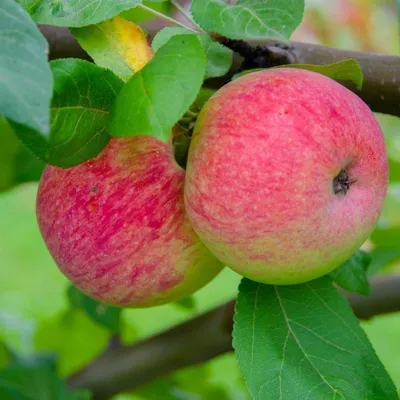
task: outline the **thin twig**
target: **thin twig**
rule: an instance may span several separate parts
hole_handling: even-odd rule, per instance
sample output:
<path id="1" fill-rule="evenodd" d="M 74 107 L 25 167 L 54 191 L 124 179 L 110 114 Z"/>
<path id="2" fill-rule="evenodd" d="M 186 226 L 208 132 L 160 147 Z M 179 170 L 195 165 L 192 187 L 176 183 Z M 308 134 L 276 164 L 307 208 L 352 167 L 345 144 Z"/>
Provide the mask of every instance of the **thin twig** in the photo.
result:
<path id="1" fill-rule="evenodd" d="M 194 29 L 181 22 L 174 19 L 168 16 L 149 7 L 142 4 L 138 4 L 140 5 L 136 6 L 151 13 L 159 18 L 189 30 L 197 33 L 197 30 Z"/>
<path id="2" fill-rule="evenodd" d="M 185 10 L 178 2 L 177 0 L 170 0 L 170 2 L 185 18 L 199 30 L 203 32 L 205 32 L 194 20 L 190 13 Z"/>
<path id="3" fill-rule="evenodd" d="M 188 116 L 193 118 L 197 118 L 198 117 L 198 113 L 196 112 L 194 112 L 189 109 L 184 113 Z"/>

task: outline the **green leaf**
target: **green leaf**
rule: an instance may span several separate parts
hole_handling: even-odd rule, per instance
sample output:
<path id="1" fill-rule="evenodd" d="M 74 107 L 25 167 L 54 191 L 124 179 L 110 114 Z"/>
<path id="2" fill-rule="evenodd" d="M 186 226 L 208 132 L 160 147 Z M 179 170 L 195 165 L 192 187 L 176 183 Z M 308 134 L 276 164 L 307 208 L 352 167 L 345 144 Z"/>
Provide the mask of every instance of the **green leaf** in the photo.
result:
<path id="1" fill-rule="evenodd" d="M 0 5 L 0 101 L 0 113 L 7 118 L 44 134 L 48 134 L 50 123 L 50 117 L 49 108 L 52 91 L 52 76 L 47 61 L 48 44 L 26 11 L 13 0 L 1 0 Z"/>
<path id="2" fill-rule="evenodd" d="M 122 81 L 111 72 L 86 61 L 74 59 L 55 60 L 50 65 L 54 76 L 54 91 L 51 108 L 52 112 L 51 132 L 49 136 L 45 137 L 33 131 L 15 127 L 15 132 L 26 146 L 38 157 L 47 163 L 65 168 L 77 165 L 97 155 L 108 142 L 110 138 L 106 128 L 111 107 L 117 93 L 122 86 Z"/>
<path id="3" fill-rule="evenodd" d="M 400 227 L 400 213 L 398 212 L 400 205 L 400 183 L 391 183 L 388 188 L 383 206 L 381 211 L 381 215 L 378 222 L 377 226 L 378 230 L 381 229 L 388 229 L 394 227 Z"/>
<path id="4" fill-rule="evenodd" d="M 210 37 L 211 36 L 204 34 L 199 35 L 199 36 L 206 54 L 207 59 L 206 74 L 206 78 L 211 78 L 223 76 L 230 70 L 232 63 L 233 55 L 232 51 L 219 43 L 213 41 Z"/>
<path id="5" fill-rule="evenodd" d="M 392 400 L 399 399 L 393 384 L 344 297 L 334 288 L 331 279 L 324 277 L 301 285 L 287 286 L 275 286 L 259 284 L 246 279 L 240 284 L 235 316 L 234 335 L 234 348 L 248 388 L 254 399 L 309 400 L 334 399 Z"/>
<path id="6" fill-rule="evenodd" d="M 35 348 L 42 351 L 52 351 L 57 353 L 58 357 L 58 365 L 61 376 L 64 376 L 72 373 L 82 366 L 87 364 L 102 352 L 109 342 L 110 335 L 109 331 L 104 328 L 90 318 L 83 310 L 76 309 L 72 309 L 58 314 L 53 318 L 44 320 L 39 326 L 35 336 Z"/>
<path id="7" fill-rule="evenodd" d="M 205 34 L 198 34 L 207 58 L 206 74 L 206 78 L 218 77 L 226 74 L 229 70 L 232 64 L 232 59 L 233 55 L 232 51 L 219 43 L 213 41 L 209 35 Z M 154 38 L 152 43 L 152 47 L 155 52 L 166 43 L 171 37 L 182 34 L 190 34 L 190 30 L 179 27 L 167 27 L 158 32 Z"/>
<path id="8" fill-rule="evenodd" d="M 7 122 L 4 118 L 0 116 L 0 192 L 9 189 L 15 185 L 15 177 L 14 160 L 18 151 L 20 146 L 20 142 L 14 134 L 11 128 Z"/>
<path id="9" fill-rule="evenodd" d="M 394 227 L 390 226 L 386 227 L 387 226 L 382 226 L 382 227 L 378 225 L 374 230 L 371 235 L 371 239 L 378 248 L 383 249 L 396 249 L 400 247 L 400 227 L 396 226 Z"/>
<path id="10" fill-rule="evenodd" d="M 1 341 L 0 342 L 0 370 L 8 365 L 11 357 L 10 352 L 7 346 Z"/>
<path id="11" fill-rule="evenodd" d="M 158 17 L 155 14 L 145 9 L 138 7 L 123 12 L 120 16 L 132 22 L 139 23 L 143 23 Z M 173 9 L 173 7 L 169 0 L 160 0 L 158 1 L 154 0 L 152 1 L 143 1 L 142 4 L 147 7 L 166 15 L 169 15 Z"/>
<path id="12" fill-rule="evenodd" d="M 197 111 L 197 112 L 201 111 L 201 110 L 209 99 L 216 93 L 216 90 L 214 89 L 203 87 L 200 91 L 192 107 L 193 111 Z"/>
<path id="13" fill-rule="evenodd" d="M 156 52 L 164 45 L 173 37 L 177 35 L 192 34 L 193 34 L 191 31 L 185 28 L 181 27 L 168 27 L 159 31 L 154 37 L 151 45 L 154 52 Z"/>
<path id="14" fill-rule="evenodd" d="M 368 279 L 368 275 L 367 271 L 372 259 L 370 255 L 364 251 L 359 250 L 348 260 L 329 274 L 328 274 L 338 285 L 347 290 L 352 292 L 356 292 L 366 296 L 370 295 L 370 285 Z"/>
<path id="15" fill-rule="evenodd" d="M 19 184 L 19 183 L 32 182 L 39 181 L 43 171 L 45 167 L 45 163 L 37 158 L 24 146 L 21 143 L 14 158 L 15 178 L 15 182 Z"/>
<path id="16" fill-rule="evenodd" d="M 222 0 L 192 0 L 191 12 L 196 22 L 205 30 L 209 32 L 215 32 L 233 39 L 259 39 L 268 38 L 289 39 L 291 35 L 300 23 L 302 19 L 304 10 L 304 0 L 272 0 L 268 1 L 252 0 L 240 0 L 234 5 L 228 4 Z"/>
<path id="17" fill-rule="evenodd" d="M 185 298 L 175 302 L 171 304 L 173 304 L 179 308 L 181 308 L 188 311 L 192 311 L 196 310 L 197 307 L 195 299 L 193 296 L 191 296 L 186 298 Z"/>
<path id="18" fill-rule="evenodd" d="M 173 37 L 160 49 L 149 63 L 126 83 L 119 93 L 116 100 L 111 114 L 110 131 L 113 136 L 125 136 L 150 135 L 165 141 L 170 137 L 170 132 L 174 124 L 179 121 L 195 99 L 201 87 L 205 73 L 206 61 L 204 52 L 199 39 L 193 35 L 178 35 Z"/>
<path id="19" fill-rule="evenodd" d="M 400 0 L 396 0 L 397 13 L 398 27 L 399 32 L 400 30 Z M 400 36 L 399 37 L 400 39 Z"/>
<path id="20" fill-rule="evenodd" d="M 394 159 L 389 155 L 388 162 L 389 160 L 389 178 L 390 182 L 400 182 L 400 162 Z"/>
<path id="21" fill-rule="evenodd" d="M 363 82 L 363 74 L 360 66 L 357 61 L 352 59 L 348 59 L 332 64 L 322 65 L 300 64 L 295 64 L 283 65 L 275 68 L 292 68 L 303 69 L 319 73 L 328 77 L 335 80 L 342 81 L 350 81 L 356 84 L 357 89 L 361 89 Z M 262 68 L 248 70 L 238 73 L 233 76 L 232 81 L 244 75 L 263 70 Z"/>
<path id="22" fill-rule="evenodd" d="M 197 366 L 177 371 L 173 374 L 156 380 L 147 385 L 141 387 L 134 392 L 142 398 L 147 400 L 151 399 L 154 400 L 158 399 L 167 400 L 195 399 L 218 400 L 227 400 L 231 399 L 223 386 L 214 382 L 211 376 L 209 368 L 207 364 L 201 364 Z"/>
<path id="23" fill-rule="evenodd" d="M 331 78 L 335 80 L 342 81 L 350 81 L 356 84 L 357 89 L 361 90 L 363 82 L 363 75 L 362 70 L 360 66 L 356 60 L 352 59 L 345 59 L 347 60 L 340 61 L 336 63 L 323 65 L 299 64 L 293 64 L 281 66 L 287 68 L 298 68 L 316 72 Z"/>
<path id="24" fill-rule="evenodd" d="M 372 250 L 370 254 L 372 261 L 368 269 L 368 272 L 370 276 L 380 272 L 383 270 L 387 270 L 392 264 L 400 259 L 400 247 L 393 249 L 387 249 L 377 248 Z"/>
<path id="25" fill-rule="evenodd" d="M 90 400 L 90 393 L 86 391 L 71 392 L 64 382 L 57 376 L 55 365 L 52 359 L 48 358 L 39 358 L 36 360 L 22 360 L 4 369 L 0 370 L 0 398 L 3 400 L 34 400 L 38 399 L 43 400 Z"/>
<path id="26" fill-rule="evenodd" d="M 142 0 L 112 0 L 112 5 L 109 1 L 99 0 L 17 0 L 31 15 L 35 22 L 40 23 L 58 26 L 75 27 L 80 27 L 98 23 L 111 18 L 128 9 L 133 8 L 142 3 Z"/>
<path id="27" fill-rule="evenodd" d="M 89 297 L 80 291 L 74 286 L 70 284 L 67 293 L 71 306 L 76 309 L 83 309 L 86 314 L 94 321 L 107 329 L 113 333 L 119 333 L 121 328 L 121 318 L 120 318 L 122 309 L 115 307 L 105 305 Z"/>
<path id="28" fill-rule="evenodd" d="M 0 117 L 0 192 L 4 191 L 13 187 L 20 183 L 39 180 L 45 165 L 43 162 L 35 158 L 22 144 L 16 136 L 4 117 Z"/>

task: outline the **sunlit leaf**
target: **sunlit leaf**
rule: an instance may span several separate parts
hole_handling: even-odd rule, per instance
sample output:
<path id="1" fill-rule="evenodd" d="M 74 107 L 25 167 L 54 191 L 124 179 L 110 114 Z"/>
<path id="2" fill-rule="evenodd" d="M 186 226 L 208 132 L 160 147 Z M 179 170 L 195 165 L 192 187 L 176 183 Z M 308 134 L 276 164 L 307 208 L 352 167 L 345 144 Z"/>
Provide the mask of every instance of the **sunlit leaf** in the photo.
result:
<path id="1" fill-rule="evenodd" d="M 206 34 L 198 34 L 204 49 L 207 59 L 206 74 L 206 78 L 218 77 L 226 74 L 230 69 L 232 62 L 232 51 L 219 43 L 212 41 L 210 36 Z M 166 43 L 167 43 L 170 38 L 176 35 L 192 33 L 188 29 L 177 27 L 167 27 L 158 32 L 154 38 L 152 44 L 153 51 L 156 51 Z"/>
<path id="2" fill-rule="evenodd" d="M 149 63 L 126 83 L 119 93 L 116 100 L 111 114 L 110 131 L 113 136 L 125 136 L 150 135 L 165 141 L 169 138 L 172 127 L 180 119 L 196 98 L 204 78 L 206 63 L 205 55 L 199 39 L 194 35 L 179 35 L 173 37 L 160 49 Z"/>
<path id="3" fill-rule="evenodd" d="M 71 29 L 71 31 L 77 39 L 79 43 L 94 60 L 97 65 L 111 70 L 124 81 L 128 80 L 132 75 L 143 67 L 152 58 L 152 52 L 147 40 L 145 32 L 137 25 L 120 17 L 115 17 L 112 19 L 101 23 L 80 28 Z"/>

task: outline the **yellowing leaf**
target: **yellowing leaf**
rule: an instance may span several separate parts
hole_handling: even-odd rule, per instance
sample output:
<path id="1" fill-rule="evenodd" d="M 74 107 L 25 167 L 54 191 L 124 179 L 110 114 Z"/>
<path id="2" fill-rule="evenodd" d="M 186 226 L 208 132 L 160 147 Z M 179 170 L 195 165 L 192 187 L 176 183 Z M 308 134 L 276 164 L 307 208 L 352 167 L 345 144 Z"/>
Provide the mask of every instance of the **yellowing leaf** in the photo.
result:
<path id="1" fill-rule="evenodd" d="M 134 23 L 117 16 L 107 21 L 94 25 L 78 28 L 71 29 L 71 31 L 81 45 L 94 60 L 97 65 L 111 70 L 122 79 L 126 81 L 136 72 L 140 70 L 151 58 L 153 53 L 147 41 L 146 34 L 139 26 Z"/>

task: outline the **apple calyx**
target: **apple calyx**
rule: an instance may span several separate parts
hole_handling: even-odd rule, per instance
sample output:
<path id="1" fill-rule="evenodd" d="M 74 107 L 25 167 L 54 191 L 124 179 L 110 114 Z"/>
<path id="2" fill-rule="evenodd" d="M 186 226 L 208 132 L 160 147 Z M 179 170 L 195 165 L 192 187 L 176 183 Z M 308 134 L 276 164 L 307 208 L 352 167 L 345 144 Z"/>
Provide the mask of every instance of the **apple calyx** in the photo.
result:
<path id="1" fill-rule="evenodd" d="M 339 172 L 339 174 L 334 178 L 333 183 L 333 190 L 335 195 L 346 195 L 347 191 L 351 188 L 349 187 L 356 181 L 350 179 L 348 172 L 344 169 Z"/>

